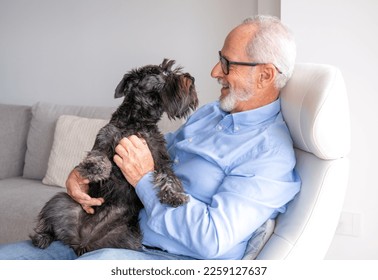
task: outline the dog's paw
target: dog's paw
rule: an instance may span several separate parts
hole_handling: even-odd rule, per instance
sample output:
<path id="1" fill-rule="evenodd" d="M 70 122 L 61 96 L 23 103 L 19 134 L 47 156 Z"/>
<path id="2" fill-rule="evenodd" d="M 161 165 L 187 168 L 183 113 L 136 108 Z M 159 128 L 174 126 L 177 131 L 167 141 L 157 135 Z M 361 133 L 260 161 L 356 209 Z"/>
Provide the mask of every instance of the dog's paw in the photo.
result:
<path id="1" fill-rule="evenodd" d="M 33 245 L 39 248 L 44 249 L 48 247 L 54 240 L 54 239 L 51 235 L 47 234 L 42 234 L 36 233 L 38 234 L 32 235 L 30 237 Z"/>
<path id="2" fill-rule="evenodd" d="M 79 245 L 80 246 L 73 246 L 75 252 L 77 256 L 80 256 L 88 252 L 89 250 L 85 247 L 83 247 Z"/>
<path id="3" fill-rule="evenodd" d="M 77 169 L 81 176 L 88 179 L 91 182 L 98 182 L 109 178 L 112 168 L 112 164 L 106 155 L 105 155 L 100 152 L 94 150 L 94 151 L 89 152 L 85 159 L 78 165 Z"/>
<path id="4" fill-rule="evenodd" d="M 160 202 L 164 204 L 166 204 L 173 207 L 178 207 L 183 205 L 189 202 L 189 196 L 184 193 L 171 192 L 167 191 L 163 191 L 161 192 L 160 193 Z"/>
<path id="5" fill-rule="evenodd" d="M 155 172 L 155 176 L 154 181 L 155 185 L 159 190 L 158 195 L 161 203 L 166 204 L 173 207 L 177 207 L 183 205 L 189 201 L 189 196 L 185 194 L 185 193 L 180 180 L 172 174 L 168 175 L 163 172 Z"/>

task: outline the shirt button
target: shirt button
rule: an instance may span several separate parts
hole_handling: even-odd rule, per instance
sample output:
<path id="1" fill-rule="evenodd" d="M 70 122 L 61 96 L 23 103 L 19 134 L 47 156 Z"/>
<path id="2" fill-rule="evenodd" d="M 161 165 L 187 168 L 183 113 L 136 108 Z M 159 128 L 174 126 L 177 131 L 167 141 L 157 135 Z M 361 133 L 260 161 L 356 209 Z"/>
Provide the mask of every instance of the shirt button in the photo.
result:
<path id="1" fill-rule="evenodd" d="M 221 131 L 222 130 L 222 126 L 220 125 L 218 125 L 217 128 L 218 131 Z"/>
<path id="2" fill-rule="evenodd" d="M 193 138 L 189 138 L 188 141 L 190 144 L 193 140 Z"/>
<path id="3" fill-rule="evenodd" d="M 175 158 L 174 163 L 177 164 L 179 163 L 179 159 L 177 158 Z"/>

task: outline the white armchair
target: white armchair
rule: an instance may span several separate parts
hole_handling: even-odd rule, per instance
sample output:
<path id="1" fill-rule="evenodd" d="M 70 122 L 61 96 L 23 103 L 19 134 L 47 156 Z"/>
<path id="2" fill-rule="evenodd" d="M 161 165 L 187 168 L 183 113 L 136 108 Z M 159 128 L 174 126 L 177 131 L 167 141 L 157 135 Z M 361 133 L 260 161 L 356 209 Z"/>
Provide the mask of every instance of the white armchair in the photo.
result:
<path id="1" fill-rule="evenodd" d="M 281 93 L 282 109 L 283 115 L 291 133 L 296 151 L 297 161 L 296 169 L 302 180 L 301 191 L 289 205 L 287 211 L 277 217 L 274 232 L 260 252 L 256 259 L 323 259 L 333 238 L 340 216 L 348 180 L 348 170 L 349 166 L 347 156 L 350 149 L 350 126 L 348 102 L 345 85 L 341 72 L 334 66 L 314 64 L 297 64 L 292 77 Z"/>

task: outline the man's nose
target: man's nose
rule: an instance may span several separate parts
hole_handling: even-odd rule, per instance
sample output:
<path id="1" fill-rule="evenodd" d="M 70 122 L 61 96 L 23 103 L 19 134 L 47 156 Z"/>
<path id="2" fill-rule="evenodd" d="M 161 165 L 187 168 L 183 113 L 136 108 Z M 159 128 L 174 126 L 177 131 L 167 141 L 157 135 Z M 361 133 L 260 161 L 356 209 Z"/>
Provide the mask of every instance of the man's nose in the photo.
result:
<path id="1" fill-rule="evenodd" d="M 218 62 L 213 68 L 211 72 L 211 77 L 216 78 L 217 78 L 221 77 L 223 73 L 221 67 L 220 62 Z"/>

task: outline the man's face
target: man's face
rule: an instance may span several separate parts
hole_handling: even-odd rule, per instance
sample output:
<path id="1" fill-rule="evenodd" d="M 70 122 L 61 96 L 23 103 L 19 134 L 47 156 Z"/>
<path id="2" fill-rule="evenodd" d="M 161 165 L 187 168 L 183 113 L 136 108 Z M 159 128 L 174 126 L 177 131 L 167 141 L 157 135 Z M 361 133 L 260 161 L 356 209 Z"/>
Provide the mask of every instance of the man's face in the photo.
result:
<path id="1" fill-rule="evenodd" d="M 222 77 L 218 78 L 218 82 L 222 85 L 221 94 L 220 99 L 219 97 L 220 105 L 221 109 L 227 112 L 233 112 L 237 111 L 238 105 L 239 102 L 248 101 L 253 95 L 253 85 L 251 80 L 247 78 L 239 77 L 235 77 L 235 75 L 229 74 Z"/>
<path id="2" fill-rule="evenodd" d="M 217 79 L 222 86 L 221 90 L 221 94 L 219 99 L 222 110 L 233 113 L 243 111 L 243 103 L 244 103 L 252 98 L 254 93 L 254 84 L 253 80 L 254 76 L 254 68 L 252 67 L 229 64 L 229 73 L 226 75 L 222 69 L 221 63 L 219 61 L 214 67 L 211 73 L 212 77 Z M 221 50 L 221 55 L 230 61 L 249 62 L 250 60 L 246 52 L 246 47 L 248 40 L 252 37 L 251 28 L 247 29 L 241 26 L 233 30 L 227 37 L 223 47 Z"/>

